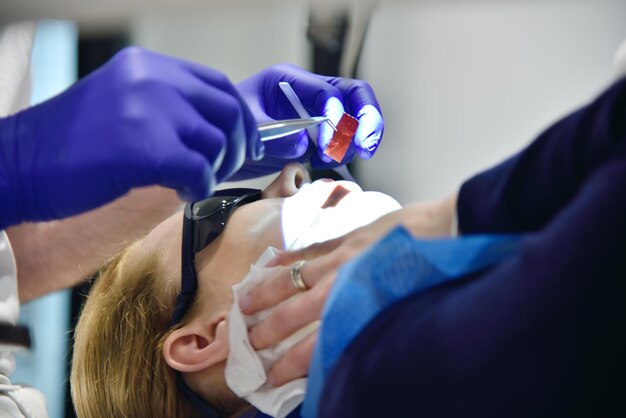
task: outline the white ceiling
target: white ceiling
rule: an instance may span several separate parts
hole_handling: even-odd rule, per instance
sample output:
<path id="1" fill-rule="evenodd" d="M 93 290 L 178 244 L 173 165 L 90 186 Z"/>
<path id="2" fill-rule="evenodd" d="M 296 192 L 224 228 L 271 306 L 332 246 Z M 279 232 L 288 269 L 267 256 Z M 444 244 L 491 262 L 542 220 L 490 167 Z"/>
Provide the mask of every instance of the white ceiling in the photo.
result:
<path id="1" fill-rule="evenodd" d="M 244 11 L 251 8 L 266 7 L 272 7 L 290 0 L 0 0 L 0 23 L 5 23 L 13 21 L 47 18 L 67 19 L 74 20 L 83 25 L 115 25 L 146 14 L 156 14 L 186 12 L 196 10 L 205 12 L 209 10 L 217 12 L 225 10 L 240 9 Z M 352 4 L 358 4 L 359 0 L 308 0 L 319 9 L 333 9 Z M 373 0 L 360 0 L 367 3 Z"/>

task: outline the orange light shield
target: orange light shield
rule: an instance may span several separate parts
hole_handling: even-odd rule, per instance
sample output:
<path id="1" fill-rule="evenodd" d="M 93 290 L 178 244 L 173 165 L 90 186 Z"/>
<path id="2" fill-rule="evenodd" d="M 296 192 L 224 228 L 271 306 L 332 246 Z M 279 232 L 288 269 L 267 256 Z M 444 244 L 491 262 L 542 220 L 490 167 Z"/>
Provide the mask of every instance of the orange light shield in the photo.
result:
<path id="1" fill-rule="evenodd" d="M 342 161 L 353 139 L 359 124 L 358 120 L 354 118 L 346 113 L 345 112 L 336 126 L 336 130 L 327 148 L 325 149 L 324 154 L 328 156 L 338 163 Z"/>

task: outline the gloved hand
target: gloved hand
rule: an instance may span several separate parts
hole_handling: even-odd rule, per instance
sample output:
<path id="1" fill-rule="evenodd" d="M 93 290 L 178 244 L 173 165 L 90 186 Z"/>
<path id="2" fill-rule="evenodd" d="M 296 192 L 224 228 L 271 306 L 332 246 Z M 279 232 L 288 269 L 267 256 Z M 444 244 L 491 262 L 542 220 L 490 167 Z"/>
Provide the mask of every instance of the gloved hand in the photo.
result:
<path id="1" fill-rule="evenodd" d="M 371 158 L 380 143 L 384 128 L 383 118 L 374 93 L 369 84 L 364 81 L 318 75 L 289 64 L 281 64 L 268 68 L 238 84 L 237 87 L 259 123 L 280 119 L 298 118 L 298 115 L 278 85 L 282 81 L 288 81 L 311 116 L 327 116 L 336 126 L 344 111 L 360 120 L 353 142 L 343 162 L 349 162 L 356 154 L 365 159 Z M 318 130 L 318 138 L 314 138 L 316 146 L 310 146 L 307 132 L 303 131 L 284 138 L 274 140 L 265 143 L 265 157 L 257 161 L 247 161 L 242 168 L 232 179 L 243 179 L 267 174 L 279 170 L 290 161 L 306 162 L 311 161 L 314 167 L 326 166 L 331 167 L 338 165 L 323 153 L 333 136 L 333 129 L 328 123 L 321 123 Z"/>
<path id="2" fill-rule="evenodd" d="M 205 67 L 133 47 L 120 52 L 105 65 L 61 94 L 41 104 L 0 121 L 0 227 L 27 221 L 38 221 L 65 217 L 94 208 L 124 194 L 134 187 L 157 184 L 176 189 L 183 198 L 200 199 L 208 196 L 215 185 L 238 170 L 246 158 L 251 161 L 262 156 L 262 145 L 259 139 L 255 120 L 236 89 L 223 74 Z"/>

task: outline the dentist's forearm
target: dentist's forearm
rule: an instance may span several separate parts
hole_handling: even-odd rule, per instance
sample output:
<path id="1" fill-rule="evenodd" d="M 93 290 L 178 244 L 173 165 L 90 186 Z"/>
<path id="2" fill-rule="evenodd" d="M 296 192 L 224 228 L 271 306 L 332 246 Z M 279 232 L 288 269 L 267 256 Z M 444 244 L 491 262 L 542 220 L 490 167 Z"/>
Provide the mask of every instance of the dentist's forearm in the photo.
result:
<path id="1" fill-rule="evenodd" d="M 134 240 L 138 239 L 179 208 L 181 203 L 174 190 L 158 187 L 135 190 L 111 203 L 89 212 L 59 221 L 20 224 L 7 230 L 16 257 L 20 300 L 24 302 L 52 292 L 76 285 L 96 271 L 100 266 Z"/>

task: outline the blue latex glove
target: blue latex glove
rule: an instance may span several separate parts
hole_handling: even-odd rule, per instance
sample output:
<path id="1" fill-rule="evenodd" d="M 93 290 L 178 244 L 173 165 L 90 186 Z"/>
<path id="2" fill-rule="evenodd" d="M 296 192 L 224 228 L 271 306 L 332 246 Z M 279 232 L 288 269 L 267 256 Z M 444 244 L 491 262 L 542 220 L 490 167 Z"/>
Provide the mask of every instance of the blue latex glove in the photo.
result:
<path id="1" fill-rule="evenodd" d="M 383 134 L 384 126 L 382 115 L 374 93 L 370 85 L 363 81 L 334 77 L 326 77 L 311 73 L 290 64 L 281 64 L 268 68 L 238 84 L 238 88 L 259 123 L 279 119 L 299 118 L 298 115 L 277 84 L 283 81 L 288 81 L 311 116 L 328 116 L 335 125 L 345 112 L 359 119 L 359 126 L 353 142 L 344 159 L 343 163 L 349 162 L 356 154 L 365 159 L 371 158 L 379 145 Z M 310 146 L 307 132 L 303 131 L 284 138 L 266 142 L 264 159 L 247 163 L 232 179 L 243 179 L 278 171 L 289 161 L 310 162 L 316 167 L 324 166 L 329 167 L 338 166 L 330 158 L 323 154 L 333 135 L 333 130 L 330 125 L 322 123 L 318 131 L 317 148 Z"/>
<path id="2" fill-rule="evenodd" d="M 255 120 L 236 89 L 223 74 L 205 67 L 133 47 L 120 52 L 102 67 L 61 94 L 41 104 L 0 121 L 0 228 L 26 221 L 38 221 L 65 217 L 97 207 L 124 194 L 134 187 L 158 184 L 176 189 L 183 198 L 200 199 L 209 196 L 215 184 L 235 173 L 246 159 L 253 160 L 261 156 L 262 151 Z"/>

